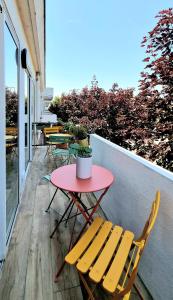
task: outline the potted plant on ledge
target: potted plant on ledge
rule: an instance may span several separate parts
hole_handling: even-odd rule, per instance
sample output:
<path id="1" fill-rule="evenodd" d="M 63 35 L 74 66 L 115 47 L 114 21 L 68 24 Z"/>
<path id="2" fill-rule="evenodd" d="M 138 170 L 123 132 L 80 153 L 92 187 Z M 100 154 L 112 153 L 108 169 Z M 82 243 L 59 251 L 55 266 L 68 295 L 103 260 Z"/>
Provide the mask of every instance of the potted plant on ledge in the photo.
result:
<path id="1" fill-rule="evenodd" d="M 86 128 L 82 125 L 78 124 L 80 125 L 74 125 L 71 130 L 72 130 L 72 132 L 75 138 L 76 142 L 82 146 L 88 147 L 88 137 Z"/>
<path id="2" fill-rule="evenodd" d="M 88 147 L 80 146 L 80 144 L 77 150 L 76 165 L 76 176 L 81 179 L 86 179 L 91 177 L 92 175 L 92 150 L 91 148 L 87 146 Z"/>

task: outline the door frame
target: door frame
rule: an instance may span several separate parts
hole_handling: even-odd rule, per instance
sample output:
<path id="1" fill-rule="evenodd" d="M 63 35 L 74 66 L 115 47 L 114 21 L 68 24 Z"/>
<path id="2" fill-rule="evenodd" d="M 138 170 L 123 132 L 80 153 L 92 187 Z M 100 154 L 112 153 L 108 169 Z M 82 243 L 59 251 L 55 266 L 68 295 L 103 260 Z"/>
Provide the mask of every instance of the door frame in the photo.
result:
<path id="1" fill-rule="evenodd" d="M 20 142 L 20 117 L 19 119 L 20 111 L 20 51 L 20 45 L 18 37 L 12 22 L 6 6 L 3 0 L 0 0 L 0 60 L 1 64 L 0 73 L 0 89 L 2 92 L 0 96 L 0 121 L 1 119 L 0 126 L 0 154 L 1 152 L 0 161 L 0 167 L 2 178 L 0 186 L 0 193 L 1 197 L 0 206 L 0 263 L 5 259 L 8 245 L 10 240 L 18 209 L 20 200 L 20 187 L 19 183 L 20 179 L 20 146 L 19 148 Z M 17 79 L 18 99 L 19 103 L 18 104 L 18 201 L 15 210 L 7 230 L 6 217 L 6 147 L 5 143 L 6 125 L 6 107 L 5 84 L 5 39 L 4 35 L 5 31 L 5 26 L 7 26 L 10 33 L 18 50 L 17 53 L 17 61 L 18 65 L 17 70 Z"/>
<path id="2" fill-rule="evenodd" d="M 6 120 L 5 115 L 5 84 L 4 63 L 4 22 L 4 13 L 2 5 L 2 1 L 0 0 L 0 66 L 1 64 L 0 73 L 0 91 L 1 89 L 0 98 L 0 121 L 1 119 L 0 126 L 0 154 L 1 152 L 0 159 L 1 178 L 0 191 L 0 195 L 1 199 L 0 204 L 0 262 L 1 262 L 5 259 L 6 253 L 6 166 L 5 135 L 5 124 Z"/>

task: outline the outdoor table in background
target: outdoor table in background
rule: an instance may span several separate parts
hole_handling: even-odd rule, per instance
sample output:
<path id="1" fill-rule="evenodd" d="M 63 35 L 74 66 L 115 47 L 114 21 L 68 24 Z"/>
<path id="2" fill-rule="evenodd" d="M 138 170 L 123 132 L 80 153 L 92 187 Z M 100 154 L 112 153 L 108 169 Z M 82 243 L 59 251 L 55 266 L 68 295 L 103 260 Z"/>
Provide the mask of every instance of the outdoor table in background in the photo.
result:
<path id="1" fill-rule="evenodd" d="M 65 133 L 50 133 L 52 134 L 47 134 L 45 135 L 47 139 L 48 138 L 51 136 L 60 137 L 60 138 L 63 137 L 68 138 L 69 136 L 69 139 L 73 137 L 71 134 Z"/>
<path id="2" fill-rule="evenodd" d="M 10 142 L 16 140 L 17 136 L 10 135 L 6 135 L 6 142 Z"/>

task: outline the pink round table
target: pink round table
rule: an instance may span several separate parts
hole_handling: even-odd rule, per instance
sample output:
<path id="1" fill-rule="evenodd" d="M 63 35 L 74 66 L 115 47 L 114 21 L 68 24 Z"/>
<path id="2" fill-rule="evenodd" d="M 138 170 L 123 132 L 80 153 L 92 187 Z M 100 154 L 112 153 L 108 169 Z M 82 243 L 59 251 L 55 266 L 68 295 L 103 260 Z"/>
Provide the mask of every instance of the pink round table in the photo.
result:
<path id="1" fill-rule="evenodd" d="M 78 209 L 85 219 L 86 221 L 77 238 L 73 245 L 77 242 L 80 237 L 88 224 L 92 222 L 92 216 L 96 211 L 103 197 L 106 193 L 113 182 L 114 181 L 114 177 L 110 171 L 100 166 L 96 165 L 92 165 L 92 177 L 88 179 L 80 179 L 76 177 L 76 164 L 70 164 L 72 165 L 67 165 L 59 168 L 52 172 L 51 177 L 51 183 L 58 188 L 62 190 L 66 190 L 71 197 L 71 201 L 65 211 L 63 215 L 57 224 L 55 228 L 50 237 L 52 238 L 57 229 L 59 225 L 63 220 L 65 216 L 74 203 Z M 101 191 L 102 189 L 102 192 L 98 199 L 96 199 L 96 203 L 91 207 L 87 208 L 83 202 L 79 194 L 84 193 L 88 193 L 92 192 Z M 65 265 L 65 259 L 58 271 L 56 275 L 55 282 Z M 73 229 L 69 245 L 69 250 L 71 249 L 72 243 L 72 239 L 74 230 L 74 226 Z M 91 211 L 89 214 L 89 209 Z M 74 225 L 75 227 L 75 220 Z"/>
<path id="2" fill-rule="evenodd" d="M 92 168 L 92 177 L 88 179 L 80 179 L 76 177 L 76 164 L 70 164 L 72 165 L 67 165 L 59 168 L 52 172 L 51 177 L 51 183 L 55 186 L 61 189 L 66 190 L 71 192 L 84 193 L 94 192 L 108 188 L 113 182 L 114 178 L 114 177 L 110 171 L 102 167 L 97 165 L 93 165 Z"/>
<path id="3" fill-rule="evenodd" d="M 72 164 L 60 167 L 51 173 L 51 183 L 57 188 L 63 191 L 63 190 L 68 191 L 68 196 L 70 194 L 71 200 L 64 213 L 50 236 L 52 238 L 58 227 L 61 222 L 63 222 L 65 216 L 69 210 L 71 211 L 72 205 L 75 204 L 80 212 L 86 220 L 86 224 L 91 223 L 93 214 L 95 213 L 103 197 L 106 193 L 113 182 L 114 178 L 111 172 L 103 167 L 96 165 L 92 165 L 92 174 L 91 178 L 87 179 L 80 179 L 76 177 L 76 164 Z M 103 191 L 97 200 L 96 198 L 96 202 L 93 207 L 87 208 L 87 207 L 79 195 L 82 193 L 88 193 L 95 192 L 98 191 Z M 92 211 L 89 213 L 90 209 Z"/>

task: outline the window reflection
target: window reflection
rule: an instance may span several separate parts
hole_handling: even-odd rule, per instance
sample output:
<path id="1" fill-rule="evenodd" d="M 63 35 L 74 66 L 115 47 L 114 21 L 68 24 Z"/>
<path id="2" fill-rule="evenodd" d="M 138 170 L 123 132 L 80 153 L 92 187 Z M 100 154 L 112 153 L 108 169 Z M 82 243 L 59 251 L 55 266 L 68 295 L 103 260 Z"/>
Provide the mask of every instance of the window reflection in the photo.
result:
<path id="1" fill-rule="evenodd" d="M 5 39 L 5 74 L 6 96 L 6 137 L 5 135 L 6 143 L 6 212 L 7 234 L 8 234 L 10 230 L 15 214 L 18 203 L 18 171 L 19 173 L 18 164 L 18 66 L 17 68 L 18 54 L 17 47 L 7 25 L 5 25 L 5 31 L 4 35 Z"/>

